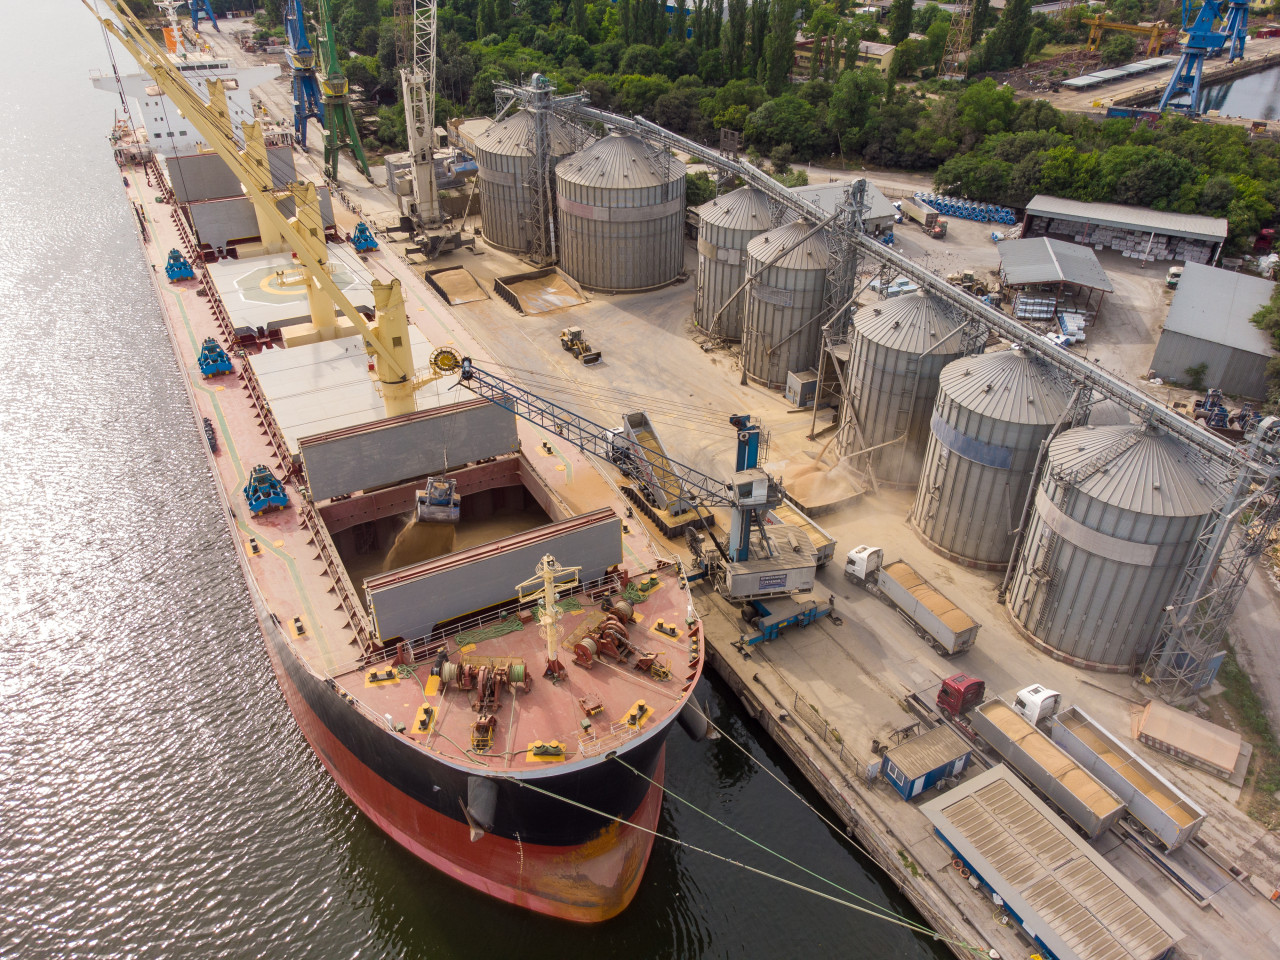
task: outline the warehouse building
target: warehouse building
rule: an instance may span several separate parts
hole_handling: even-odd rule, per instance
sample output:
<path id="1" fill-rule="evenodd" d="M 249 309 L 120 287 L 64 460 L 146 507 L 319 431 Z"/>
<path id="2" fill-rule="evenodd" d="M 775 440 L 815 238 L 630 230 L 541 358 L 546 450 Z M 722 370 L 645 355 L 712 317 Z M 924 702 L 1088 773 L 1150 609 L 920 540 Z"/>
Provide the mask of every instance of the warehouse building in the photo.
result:
<path id="1" fill-rule="evenodd" d="M 868 180 L 866 184 L 865 197 L 867 207 L 864 212 L 864 227 L 867 233 L 877 236 L 892 231 L 897 210 L 881 190 Z M 793 193 L 819 206 L 828 214 L 834 213 L 837 206 L 844 197 L 848 182 L 834 182 L 826 184 L 811 185 L 793 188 Z"/>
<path id="2" fill-rule="evenodd" d="M 1147 261 L 1175 260 L 1190 263 L 1216 263 L 1228 232 L 1227 219 L 1158 211 L 1150 209 L 1109 203 L 1088 203 L 1037 194 L 1027 206 L 1023 224 L 1023 237 L 1053 235 L 1091 246 L 1096 250 L 1109 249 L 1121 252 L 1125 257 Z"/>
<path id="3" fill-rule="evenodd" d="M 1257 277 L 1196 264 L 1186 264 L 1151 362 L 1152 375 L 1163 379 L 1186 382 L 1186 370 L 1204 363 L 1207 369 L 1202 382 L 1233 396 L 1260 398 L 1266 397 L 1266 367 L 1273 354 L 1270 336 L 1251 322 L 1252 315 L 1269 300 L 1276 284 Z"/>
<path id="4" fill-rule="evenodd" d="M 1006 766 L 998 765 L 920 806 L 963 874 L 976 889 L 982 888 L 1032 940 L 1038 951 L 1057 960 L 1158 960 L 1169 955 L 1183 935 L 1138 889 L 1034 795 Z"/>
<path id="5" fill-rule="evenodd" d="M 1064 312 L 1084 324 L 1094 321 L 1106 293 L 1114 289 L 1093 250 L 1088 247 L 1043 237 L 1005 241 L 998 246 L 1001 256 L 1000 275 L 1005 288 L 1012 295 L 1015 318 L 1027 322 L 1056 322 Z"/>

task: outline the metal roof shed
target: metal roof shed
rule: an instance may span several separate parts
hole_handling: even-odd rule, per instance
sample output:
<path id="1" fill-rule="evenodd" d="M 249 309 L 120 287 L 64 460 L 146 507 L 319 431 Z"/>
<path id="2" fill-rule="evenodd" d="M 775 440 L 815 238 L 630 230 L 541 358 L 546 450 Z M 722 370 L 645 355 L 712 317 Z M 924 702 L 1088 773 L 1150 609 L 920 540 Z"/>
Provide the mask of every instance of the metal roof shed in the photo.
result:
<path id="1" fill-rule="evenodd" d="M 1276 284 L 1257 277 L 1189 262 L 1185 267 L 1167 317 L 1150 366 L 1155 375 L 1167 380 L 1183 380 L 1187 369 L 1203 362 L 1207 367 L 1203 382 L 1232 395 L 1257 398 L 1266 397 L 1266 367 L 1274 353 L 1269 336 L 1250 321 L 1251 316 L 1270 299 Z"/>
<path id="2" fill-rule="evenodd" d="M 1028 239 L 1010 240 L 1000 244 L 1001 268 L 1006 283 L 1013 285 L 1068 283 L 1104 292 L 1111 292 L 1113 287 L 1091 248 L 1043 237 Z"/>
<path id="3" fill-rule="evenodd" d="M 1154 233 L 1220 243 L 1226 239 L 1228 228 L 1227 219 L 1168 212 L 1110 203 L 1090 203 L 1037 194 L 1026 207 L 1027 216 L 1070 220 L 1085 224 L 1115 227 L 1140 233 Z"/>
<path id="4" fill-rule="evenodd" d="M 985 886 L 1002 900 L 1004 908 L 1037 945 L 1059 960 L 1157 960 L 1167 954 L 1184 933 L 1154 907 L 1142 893 L 1061 820 L 1002 764 L 921 805 L 939 838 Z"/>
<path id="5" fill-rule="evenodd" d="M 1113 289 L 1093 250 L 1079 245 L 1044 237 L 1004 241 L 1000 246 L 1002 279 L 1007 286 L 1018 288 L 1052 288 L 1055 313 L 1059 303 L 1065 300 L 1090 315 L 1096 314 L 1106 293 Z"/>
<path id="6" fill-rule="evenodd" d="M 884 777 L 903 798 L 909 800 L 935 785 L 945 778 L 958 776 L 965 768 L 971 755 L 971 746 L 949 727 L 944 725 L 907 740 L 886 752 L 881 769 Z"/>

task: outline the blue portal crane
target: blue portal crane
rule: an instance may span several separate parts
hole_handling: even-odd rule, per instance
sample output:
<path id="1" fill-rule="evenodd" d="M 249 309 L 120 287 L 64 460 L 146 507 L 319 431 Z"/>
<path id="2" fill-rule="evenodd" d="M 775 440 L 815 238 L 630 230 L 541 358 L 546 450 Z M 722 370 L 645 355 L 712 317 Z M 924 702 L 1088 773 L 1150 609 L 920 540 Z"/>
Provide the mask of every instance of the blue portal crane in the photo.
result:
<path id="1" fill-rule="evenodd" d="M 315 118 L 324 126 L 325 122 L 324 106 L 315 69 L 316 56 L 307 36 L 302 0 L 284 0 L 284 14 L 287 37 L 286 55 L 293 73 L 292 82 L 295 139 L 305 151 L 307 144 L 307 124 L 309 119 Z"/>
<path id="2" fill-rule="evenodd" d="M 1193 9 L 1193 0 L 1183 0 L 1183 26 L 1188 36 L 1177 66 L 1159 103 L 1159 110 L 1172 109 L 1183 111 L 1193 116 L 1199 112 L 1202 72 L 1205 59 L 1218 53 L 1229 43 L 1228 63 L 1243 57 L 1247 26 L 1248 0 L 1203 0 L 1198 9 Z M 1174 98 L 1184 94 L 1188 95 L 1187 102 L 1171 103 Z"/>
<path id="3" fill-rule="evenodd" d="M 216 32 L 221 32 L 211 6 L 210 0 L 190 0 L 189 4 L 192 20 L 193 27 L 198 33 L 200 14 L 203 12 L 210 22 Z"/>

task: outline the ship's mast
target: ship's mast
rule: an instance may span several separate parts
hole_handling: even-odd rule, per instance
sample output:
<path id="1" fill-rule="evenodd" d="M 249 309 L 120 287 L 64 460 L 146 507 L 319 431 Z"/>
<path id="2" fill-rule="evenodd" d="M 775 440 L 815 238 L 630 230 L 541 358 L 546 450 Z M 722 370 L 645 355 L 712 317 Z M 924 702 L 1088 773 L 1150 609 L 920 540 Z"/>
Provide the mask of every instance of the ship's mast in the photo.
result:
<path id="1" fill-rule="evenodd" d="M 175 46 L 174 53 L 185 59 L 187 54 L 191 52 L 187 47 L 183 33 L 178 19 L 177 8 L 186 5 L 187 0 L 157 0 L 155 5 L 166 12 L 169 24 L 169 30 L 173 37 Z"/>
<path id="2" fill-rule="evenodd" d="M 542 611 L 539 619 L 540 631 L 546 643 L 546 655 L 547 663 L 544 676 L 557 682 L 566 675 L 566 671 L 558 656 L 560 636 L 559 623 L 564 614 L 557 603 L 557 592 L 578 587 L 580 567 L 561 567 L 552 555 L 543 556 L 536 569 L 536 576 L 518 585 L 517 590 L 521 602 L 539 597 Z"/>

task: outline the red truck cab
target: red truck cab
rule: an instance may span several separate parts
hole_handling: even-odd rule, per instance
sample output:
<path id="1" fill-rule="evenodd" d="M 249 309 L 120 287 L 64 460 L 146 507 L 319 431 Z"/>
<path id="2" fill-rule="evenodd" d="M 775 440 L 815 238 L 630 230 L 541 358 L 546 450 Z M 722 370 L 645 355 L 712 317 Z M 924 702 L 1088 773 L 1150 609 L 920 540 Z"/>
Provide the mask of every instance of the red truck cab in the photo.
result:
<path id="1" fill-rule="evenodd" d="M 936 701 L 938 708 L 953 717 L 958 718 L 983 701 L 985 697 L 985 681 L 963 674 L 956 674 L 944 680 L 938 693 Z"/>

